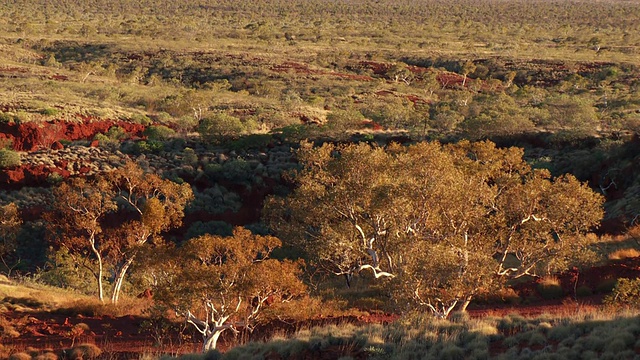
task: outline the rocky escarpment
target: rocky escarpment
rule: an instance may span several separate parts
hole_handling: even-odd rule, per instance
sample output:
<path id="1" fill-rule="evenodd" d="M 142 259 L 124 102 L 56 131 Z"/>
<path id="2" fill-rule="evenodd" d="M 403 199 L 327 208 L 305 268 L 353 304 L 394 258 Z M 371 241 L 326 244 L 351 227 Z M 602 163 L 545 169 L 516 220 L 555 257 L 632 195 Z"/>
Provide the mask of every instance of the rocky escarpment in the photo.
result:
<path id="1" fill-rule="evenodd" d="M 0 123 L 0 140 L 10 141 L 14 150 L 30 152 L 42 149 L 47 149 L 56 143 L 64 140 L 69 141 L 73 141 L 87 139 L 92 139 L 96 134 L 105 133 L 113 126 L 119 126 L 130 135 L 140 137 L 145 129 L 145 125 L 132 123 L 124 121 L 103 120 L 81 117 L 79 121 L 50 121 L 46 122 L 8 123 Z"/>

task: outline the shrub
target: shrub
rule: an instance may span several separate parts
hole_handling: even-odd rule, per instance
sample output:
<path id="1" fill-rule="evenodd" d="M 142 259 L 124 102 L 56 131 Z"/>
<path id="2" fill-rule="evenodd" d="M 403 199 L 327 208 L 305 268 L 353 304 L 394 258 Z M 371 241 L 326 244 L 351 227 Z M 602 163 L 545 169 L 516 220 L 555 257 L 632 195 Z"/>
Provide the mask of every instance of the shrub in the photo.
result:
<path id="1" fill-rule="evenodd" d="M 579 297 L 584 297 L 592 295 L 593 293 L 592 289 L 589 286 L 585 285 L 580 285 L 576 290 L 576 296 Z"/>
<path id="2" fill-rule="evenodd" d="M 48 116 L 54 116 L 58 114 L 59 112 L 59 110 L 54 108 L 44 108 L 44 109 L 39 110 L 40 114 Z"/>
<path id="3" fill-rule="evenodd" d="M 620 278 L 616 284 L 611 294 L 605 297 L 604 302 L 608 304 L 617 305 L 625 305 L 635 307 L 640 306 L 640 279 L 634 279 Z"/>
<path id="4" fill-rule="evenodd" d="M 528 343 L 530 344 L 528 345 L 544 345 L 547 341 L 546 337 L 541 333 L 539 332 L 534 332 L 529 339 Z"/>
<path id="5" fill-rule="evenodd" d="M 230 149 L 235 150 L 262 149 L 266 147 L 273 142 L 273 134 L 250 134 L 248 135 L 242 136 L 232 142 L 229 146 Z"/>
<path id="6" fill-rule="evenodd" d="M 561 286 L 558 278 L 554 277 L 546 277 L 541 279 L 537 286 L 538 293 L 545 299 L 556 299 L 562 297 L 563 293 L 563 290 Z"/>
<path id="7" fill-rule="evenodd" d="M 191 148 L 187 147 L 183 149 L 183 162 L 188 165 L 195 166 L 199 165 L 198 164 L 198 157 L 197 153 Z"/>
<path id="8" fill-rule="evenodd" d="M 8 360 L 31 360 L 32 358 L 33 357 L 29 354 L 25 352 L 17 352 L 19 353 L 15 353 L 10 356 L 9 356 Z"/>
<path id="9" fill-rule="evenodd" d="M 88 331 L 90 330 L 90 326 L 88 324 L 80 322 L 72 327 L 80 329 L 83 331 Z"/>
<path id="10" fill-rule="evenodd" d="M 98 357 L 103 352 L 94 344 L 84 343 L 86 344 L 81 344 L 73 348 L 70 353 L 70 359 L 94 359 Z"/>
<path id="11" fill-rule="evenodd" d="M 163 125 L 155 125 L 147 127 L 142 134 L 150 140 L 154 140 L 159 141 L 164 140 L 174 135 L 175 131 L 168 127 Z"/>
<path id="12" fill-rule="evenodd" d="M 223 112 L 218 112 L 201 120 L 198 127 L 198 131 L 203 139 L 207 141 L 220 141 L 229 138 L 233 138 L 239 135 L 245 131 L 246 127 L 239 118 L 227 114 Z"/>
<path id="13" fill-rule="evenodd" d="M 15 121 L 15 117 L 11 114 L 0 111 L 0 123 L 11 123 Z"/>
<path id="14" fill-rule="evenodd" d="M 563 340 L 567 338 L 572 335 L 572 329 L 568 326 L 559 325 L 552 327 L 549 331 L 548 335 L 550 339 L 557 341 L 559 341 Z"/>
<path id="15" fill-rule="evenodd" d="M 511 314 L 504 317 L 500 319 L 497 325 L 498 330 L 506 336 L 510 336 L 518 333 L 524 330 L 527 326 L 527 320 L 523 317 L 519 315 L 515 314 Z"/>
<path id="16" fill-rule="evenodd" d="M 4 138 L 0 138 L 0 149 L 10 149 L 10 151 L 13 147 L 13 141 L 12 139 Z M 1 124 L 1 120 L 0 122 Z"/>
<path id="17" fill-rule="evenodd" d="M 129 121 L 147 126 L 152 124 L 152 120 L 147 116 L 142 114 L 134 114 L 129 117 Z"/>
<path id="18" fill-rule="evenodd" d="M 49 351 L 47 351 L 35 357 L 36 360 L 58 360 L 58 356 L 54 353 Z"/>
<path id="19" fill-rule="evenodd" d="M 610 277 L 612 278 L 605 278 L 599 282 L 596 288 L 596 292 L 599 293 L 611 293 L 617 284 L 618 280 L 615 278 Z"/>
<path id="20" fill-rule="evenodd" d="M 159 141 L 153 140 L 145 141 L 143 140 L 135 142 L 131 150 L 132 153 L 137 155 L 144 154 L 153 153 L 157 153 L 161 152 L 164 148 L 163 143 Z"/>
<path id="21" fill-rule="evenodd" d="M 221 221 L 214 221 L 205 222 L 199 221 L 194 222 L 188 229 L 185 234 L 185 239 L 189 239 L 197 237 L 206 234 L 210 234 L 224 236 L 231 236 L 233 233 L 233 228 L 231 224 Z"/>
<path id="22" fill-rule="evenodd" d="M 21 158 L 19 153 L 13 150 L 7 149 L 0 149 L 0 168 L 4 169 L 5 168 L 9 168 L 19 166 L 21 163 Z"/>

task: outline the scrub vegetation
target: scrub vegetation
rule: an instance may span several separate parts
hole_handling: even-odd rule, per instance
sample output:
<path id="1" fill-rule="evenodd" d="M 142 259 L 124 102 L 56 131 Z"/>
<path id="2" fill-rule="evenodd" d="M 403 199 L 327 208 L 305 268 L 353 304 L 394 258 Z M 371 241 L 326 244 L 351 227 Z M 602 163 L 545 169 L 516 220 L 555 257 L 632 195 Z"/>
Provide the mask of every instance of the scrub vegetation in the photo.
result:
<path id="1" fill-rule="evenodd" d="M 523 359 L 622 359 L 637 356 L 640 249 L 640 1 L 406 0 L 243 0 L 145 1 L 16 0 L 0 3 L 0 277 L 0 357 L 19 359 L 162 357 L 201 350 L 184 358 Z M 143 347 L 126 351 L 124 333 Z M 549 308 L 547 316 L 525 312 L 527 308 Z M 137 320 L 135 336 L 124 328 Z M 46 347 L 35 338 L 49 335 Z"/>

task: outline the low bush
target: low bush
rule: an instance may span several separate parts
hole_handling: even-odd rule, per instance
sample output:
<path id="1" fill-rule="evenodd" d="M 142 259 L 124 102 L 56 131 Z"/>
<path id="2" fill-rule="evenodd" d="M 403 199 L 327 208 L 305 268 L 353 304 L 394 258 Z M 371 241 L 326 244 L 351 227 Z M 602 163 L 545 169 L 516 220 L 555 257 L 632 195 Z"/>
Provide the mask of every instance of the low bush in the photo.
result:
<path id="1" fill-rule="evenodd" d="M 584 297 L 591 296 L 593 293 L 592 289 L 589 286 L 585 285 L 580 285 L 576 290 L 576 296 L 579 297 Z"/>
<path id="2" fill-rule="evenodd" d="M 0 123 L 11 123 L 15 121 L 15 117 L 12 114 L 0 111 Z"/>
<path id="3" fill-rule="evenodd" d="M 150 140 L 162 141 L 174 135 L 175 131 L 168 127 L 163 125 L 155 125 L 147 127 L 142 134 Z"/>
<path id="4" fill-rule="evenodd" d="M 21 158 L 19 153 L 13 150 L 7 149 L 0 149 L 0 168 L 2 169 L 15 167 L 21 165 Z"/>
<path id="5" fill-rule="evenodd" d="M 635 307 L 640 307 L 640 279 L 634 279 L 620 278 L 613 289 L 612 293 L 606 296 L 604 300 L 605 304 L 617 305 L 621 305 Z"/>
<path id="6" fill-rule="evenodd" d="M 35 359 L 36 360 L 58 360 L 58 356 L 54 353 L 50 351 L 47 351 L 43 353 L 36 356 Z"/>
<path id="7" fill-rule="evenodd" d="M 560 283 L 559 279 L 555 277 L 545 277 L 538 282 L 537 289 L 538 293 L 545 299 L 555 299 L 559 298 L 563 296 L 563 290 Z"/>
<path id="8" fill-rule="evenodd" d="M 15 353 L 10 356 L 9 356 L 8 360 L 31 360 L 32 358 L 33 357 L 29 354 L 25 352 L 17 352 L 19 353 Z"/>
<path id="9" fill-rule="evenodd" d="M 618 281 L 616 278 L 610 277 L 609 278 L 605 278 L 601 280 L 598 284 L 596 288 L 596 293 L 608 293 L 612 292 L 616 285 Z"/>
<path id="10" fill-rule="evenodd" d="M 85 344 L 81 344 L 75 347 L 71 350 L 69 355 L 71 359 L 94 359 L 101 355 L 102 352 L 100 348 L 94 344 L 87 343 Z"/>
<path id="11" fill-rule="evenodd" d="M 140 124 L 147 126 L 152 124 L 153 122 L 148 116 L 141 114 L 134 114 L 129 117 L 130 121 L 135 123 Z"/>
<path id="12" fill-rule="evenodd" d="M 46 107 L 48 108 L 44 108 L 39 111 L 40 114 L 48 116 L 54 116 L 58 114 L 59 112 L 59 110 L 54 108 L 50 108 Z"/>

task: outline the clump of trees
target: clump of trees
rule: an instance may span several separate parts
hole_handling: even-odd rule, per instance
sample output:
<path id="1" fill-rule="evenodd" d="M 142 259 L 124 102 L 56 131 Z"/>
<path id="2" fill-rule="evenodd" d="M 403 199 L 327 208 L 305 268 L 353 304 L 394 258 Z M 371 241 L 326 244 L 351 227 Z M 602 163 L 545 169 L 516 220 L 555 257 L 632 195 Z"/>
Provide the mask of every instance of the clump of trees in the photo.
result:
<path id="1" fill-rule="evenodd" d="M 286 244 L 302 248 L 314 267 L 345 277 L 348 286 L 355 275 L 368 270 L 377 279 L 385 281 L 396 299 L 412 300 L 412 307 L 426 307 L 436 315 L 445 317 L 456 307 L 464 310 L 474 296 L 489 291 L 510 279 L 526 275 L 537 276 L 563 267 L 588 251 L 588 245 L 597 238 L 585 235 L 599 223 L 603 215 L 603 198 L 570 175 L 552 178 L 548 171 L 532 169 L 523 159 L 523 150 L 516 148 L 499 149 L 491 142 L 463 142 L 457 144 L 421 143 L 409 146 L 373 147 L 367 144 L 334 145 L 329 143 L 316 147 L 310 142 L 303 142 L 297 155 L 302 167 L 295 175 L 296 189 L 286 198 L 273 197 L 268 200 L 264 212 L 265 219 Z"/>
<path id="2" fill-rule="evenodd" d="M 98 176 L 94 179 L 76 178 L 61 183 L 53 192 L 55 199 L 52 210 L 44 215 L 48 228 L 48 235 L 53 244 L 66 250 L 78 265 L 85 267 L 95 276 L 99 300 L 104 301 L 103 283 L 107 267 L 114 274 L 112 284 L 111 301 L 117 304 L 128 271 L 141 251 L 152 239 L 161 242 L 159 235 L 163 232 L 181 225 L 185 206 L 194 197 L 191 188 L 188 184 L 178 184 L 154 174 L 145 173 L 135 162 L 127 162 L 124 166 L 113 172 Z"/>

